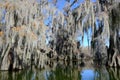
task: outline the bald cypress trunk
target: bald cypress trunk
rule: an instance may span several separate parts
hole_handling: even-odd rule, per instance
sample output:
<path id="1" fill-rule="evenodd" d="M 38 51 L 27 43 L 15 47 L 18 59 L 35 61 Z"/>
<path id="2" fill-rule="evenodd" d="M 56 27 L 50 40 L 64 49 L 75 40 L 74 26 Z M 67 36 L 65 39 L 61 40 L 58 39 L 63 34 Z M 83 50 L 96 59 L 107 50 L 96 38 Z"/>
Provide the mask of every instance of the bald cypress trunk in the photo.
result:
<path id="1" fill-rule="evenodd" d="M 120 66 L 119 64 L 120 62 L 119 63 L 120 55 L 120 46 L 119 48 L 120 42 L 120 33 L 119 35 L 120 31 L 120 10 L 119 12 L 120 8 L 120 2 L 119 5 L 117 2 L 116 4 L 117 6 L 111 10 L 110 15 L 109 13 L 110 17 L 110 39 L 109 40 L 110 44 L 108 54 L 109 54 L 108 58 L 109 56 L 108 61 L 108 65 L 116 67 L 116 66 Z"/>

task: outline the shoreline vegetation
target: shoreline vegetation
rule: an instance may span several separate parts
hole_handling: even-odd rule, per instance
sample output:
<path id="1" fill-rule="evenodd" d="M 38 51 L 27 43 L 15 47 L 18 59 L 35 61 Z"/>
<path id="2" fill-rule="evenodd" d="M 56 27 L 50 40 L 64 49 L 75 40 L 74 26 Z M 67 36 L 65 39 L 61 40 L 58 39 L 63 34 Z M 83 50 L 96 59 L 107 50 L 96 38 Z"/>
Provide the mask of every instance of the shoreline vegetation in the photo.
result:
<path id="1" fill-rule="evenodd" d="M 100 65 L 105 65 L 111 67 L 120 67 L 120 1 L 116 2 L 116 0 L 96 0 L 96 2 L 91 2 L 90 0 L 86 0 L 73 10 L 71 10 L 71 8 L 76 2 L 77 4 L 77 0 L 75 0 L 71 4 L 69 0 L 65 1 L 69 4 L 66 4 L 63 10 L 63 12 L 57 9 L 55 5 L 57 1 L 53 2 L 51 3 L 46 0 L 40 0 L 40 2 L 39 2 L 35 0 L 0 0 L 0 70 L 10 70 L 8 71 L 17 70 L 23 70 L 33 65 L 37 68 L 43 68 L 46 63 L 50 64 L 49 59 L 61 60 L 68 61 L 69 63 L 70 60 L 77 61 L 77 60 L 84 61 L 85 59 L 89 60 L 92 59 L 91 64 Z M 82 44 L 83 42 L 84 34 L 87 34 L 89 48 L 84 48 Z M 91 36 L 89 36 L 89 30 L 92 29 Z M 77 40 L 78 35 L 81 39 L 82 40 Z M 107 42 L 109 42 L 109 46 L 105 46 Z M 46 24 L 44 23 L 49 22 Z"/>

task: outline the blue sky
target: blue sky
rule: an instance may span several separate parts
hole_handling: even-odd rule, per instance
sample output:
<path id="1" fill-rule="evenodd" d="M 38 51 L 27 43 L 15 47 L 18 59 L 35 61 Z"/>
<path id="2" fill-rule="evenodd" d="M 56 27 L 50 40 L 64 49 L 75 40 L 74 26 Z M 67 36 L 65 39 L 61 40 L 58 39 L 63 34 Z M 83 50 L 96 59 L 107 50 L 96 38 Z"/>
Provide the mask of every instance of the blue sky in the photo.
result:
<path id="1" fill-rule="evenodd" d="M 56 5 L 59 10 L 63 10 L 64 7 L 67 2 L 65 1 L 67 0 L 57 0 L 57 4 Z M 78 2 L 74 4 L 71 8 L 73 9 L 80 5 L 81 2 L 84 2 L 84 0 L 78 0 Z M 70 4 L 71 3 L 75 0 L 70 0 Z M 53 0 L 48 0 L 49 2 L 53 2 Z M 90 1 L 95 2 L 97 0 L 92 0 Z"/>

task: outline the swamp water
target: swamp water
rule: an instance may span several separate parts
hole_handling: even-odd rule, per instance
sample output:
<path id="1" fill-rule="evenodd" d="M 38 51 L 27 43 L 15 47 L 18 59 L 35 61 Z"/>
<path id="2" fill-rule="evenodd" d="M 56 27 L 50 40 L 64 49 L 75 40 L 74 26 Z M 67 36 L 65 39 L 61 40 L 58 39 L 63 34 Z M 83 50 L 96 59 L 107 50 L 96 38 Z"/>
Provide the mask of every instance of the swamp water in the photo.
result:
<path id="1" fill-rule="evenodd" d="M 44 69 L 41 70 L 33 68 L 31 69 L 27 68 L 29 69 L 13 72 L 15 71 L 11 72 L 5 71 L 0 71 L 0 80 L 120 80 L 120 69 L 118 68 L 107 68 L 104 66 L 94 66 L 90 64 L 87 64 L 83 62 L 71 62 L 67 63 L 62 61 L 57 62 L 53 61 L 51 61 L 49 65 L 45 65 Z"/>

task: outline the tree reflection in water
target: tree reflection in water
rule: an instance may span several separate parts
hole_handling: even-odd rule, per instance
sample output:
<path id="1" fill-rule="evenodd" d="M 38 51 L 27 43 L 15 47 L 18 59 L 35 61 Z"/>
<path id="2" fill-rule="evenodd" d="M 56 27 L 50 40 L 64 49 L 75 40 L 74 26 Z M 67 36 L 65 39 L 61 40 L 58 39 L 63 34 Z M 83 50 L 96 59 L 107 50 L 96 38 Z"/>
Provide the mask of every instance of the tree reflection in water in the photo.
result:
<path id="1" fill-rule="evenodd" d="M 80 64 L 84 62 L 72 62 L 66 63 L 68 62 L 59 61 L 58 63 L 54 62 L 50 62 L 53 64 L 49 65 L 46 65 L 45 69 L 43 70 L 33 69 L 35 68 L 31 69 L 24 70 L 22 71 L 14 72 L 0 71 L 0 80 L 120 80 L 120 69 L 116 68 L 107 68 L 103 66 L 98 67 L 96 66 L 88 65 L 84 63 L 84 66 Z"/>
<path id="2" fill-rule="evenodd" d="M 110 79 L 113 80 L 120 80 L 120 69 L 118 68 L 119 69 L 115 68 L 111 68 L 109 69 L 108 70 L 108 71 L 110 75 Z"/>

